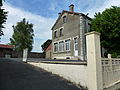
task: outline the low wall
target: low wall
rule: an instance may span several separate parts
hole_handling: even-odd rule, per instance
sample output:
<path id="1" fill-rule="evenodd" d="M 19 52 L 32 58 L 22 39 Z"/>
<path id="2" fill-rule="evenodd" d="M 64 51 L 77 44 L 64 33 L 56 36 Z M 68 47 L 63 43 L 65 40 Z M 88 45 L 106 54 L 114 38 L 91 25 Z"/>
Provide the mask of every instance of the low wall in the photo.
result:
<path id="1" fill-rule="evenodd" d="M 41 68 L 45 70 L 54 73 L 52 74 L 56 74 L 64 78 L 65 79 L 66 79 L 74 84 L 75 84 L 80 87 L 83 86 L 85 89 L 87 86 L 87 66 L 85 65 L 78 65 L 64 64 L 53 64 L 49 63 L 51 64 L 47 63 L 40 63 L 28 62 L 28 63 Z"/>

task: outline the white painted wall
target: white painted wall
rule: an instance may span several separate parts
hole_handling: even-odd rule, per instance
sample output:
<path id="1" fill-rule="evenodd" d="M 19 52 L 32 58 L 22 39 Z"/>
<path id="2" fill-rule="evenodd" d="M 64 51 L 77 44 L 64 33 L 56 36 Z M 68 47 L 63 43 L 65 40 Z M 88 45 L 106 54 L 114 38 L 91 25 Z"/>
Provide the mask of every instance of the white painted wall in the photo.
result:
<path id="1" fill-rule="evenodd" d="M 81 85 L 82 86 L 87 87 L 87 70 L 86 72 L 87 68 L 86 67 L 88 66 L 84 65 L 73 65 L 59 64 L 52 64 L 40 63 L 36 63 L 28 62 L 28 63 L 41 68 L 48 71 L 54 73 L 52 74 L 56 74 L 72 82 L 77 85 Z"/>

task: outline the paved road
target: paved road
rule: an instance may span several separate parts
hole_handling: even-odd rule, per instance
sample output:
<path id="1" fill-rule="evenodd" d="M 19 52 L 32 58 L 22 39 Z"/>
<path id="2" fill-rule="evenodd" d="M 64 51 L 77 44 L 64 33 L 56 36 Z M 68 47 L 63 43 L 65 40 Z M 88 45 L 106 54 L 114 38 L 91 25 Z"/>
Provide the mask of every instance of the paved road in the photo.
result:
<path id="1" fill-rule="evenodd" d="M 62 79 L 57 76 L 53 75 L 52 74 L 45 71 L 41 69 L 37 69 L 33 67 L 30 65 L 24 63 L 11 60 L 6 60 L 8 59 L 4 60 L 0 59 L 0 90 L 80 90 L 77 87 L 69 83 L 69 82 Z"/>

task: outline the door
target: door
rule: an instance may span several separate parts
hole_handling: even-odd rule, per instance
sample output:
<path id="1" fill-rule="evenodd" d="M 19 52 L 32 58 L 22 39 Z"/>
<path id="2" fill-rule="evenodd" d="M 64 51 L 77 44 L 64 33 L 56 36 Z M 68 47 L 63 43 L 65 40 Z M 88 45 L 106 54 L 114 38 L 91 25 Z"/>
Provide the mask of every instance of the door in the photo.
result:
<path id="1" fill-rule="evenodd" d="M 74 56 L 78 56 L 78 38 L 76 36 L 74 39 Z"/>

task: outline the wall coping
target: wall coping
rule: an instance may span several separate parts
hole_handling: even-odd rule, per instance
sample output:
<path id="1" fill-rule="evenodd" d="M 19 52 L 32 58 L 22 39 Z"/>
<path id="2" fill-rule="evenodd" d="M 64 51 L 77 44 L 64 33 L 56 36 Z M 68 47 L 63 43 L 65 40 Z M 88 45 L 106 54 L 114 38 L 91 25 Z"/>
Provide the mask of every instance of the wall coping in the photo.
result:
<path id="1" fill-rule="evenodd" d="M 31 62 L 34 63 L 40 63 L 53 64 L 61 64 L 74 65 L 87 65 L 87 62 L 86 61 L 82 62 L 84 61 L 80 62 L 68 62 L 56 61 L 39 61 L 37 62 Z M 30 61 L 29 60 L 29 62 L 30 62 Z"/>
<path id="2" fill-rule="evenodd" d="M 90 32 L 84 34 L 87 36 L 88 35 L 94 34 L 101 35 L 101 33 L 94 31 Z"/>

